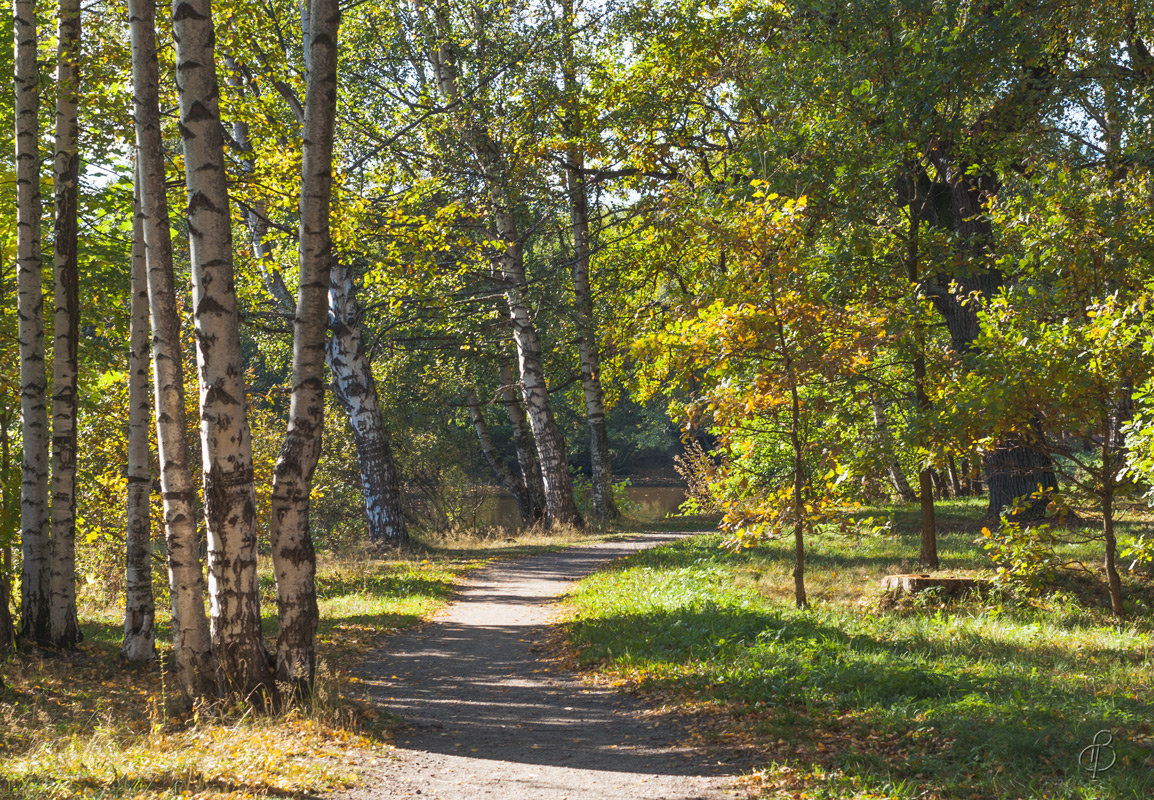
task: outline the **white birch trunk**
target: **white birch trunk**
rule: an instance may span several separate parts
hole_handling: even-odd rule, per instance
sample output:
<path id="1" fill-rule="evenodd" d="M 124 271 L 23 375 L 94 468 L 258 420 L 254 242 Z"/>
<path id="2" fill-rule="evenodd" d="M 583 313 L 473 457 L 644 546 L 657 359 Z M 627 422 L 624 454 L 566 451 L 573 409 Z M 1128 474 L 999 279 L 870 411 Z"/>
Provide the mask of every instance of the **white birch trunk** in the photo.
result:
<path id="1" fill-rule="evenodd" d="M 491 258 L 503 284 L 518 361 L 521 390 L 538 453 L 546 504 L 547 524 L 584 524 L 575 505 L 563 438 L 554 418 L 545 377 L 540 339 L 525 292 L 527 284 L 523 255 L 523 245 L 517 226 L 506 161 L 499 145 L 492 138 L 483 124 L 460 111 L 458 122 L 486 186 L 494 237 L 501 245 Z M 444 100 L 454 104 L 461 103 L 456 52 L 452 40 L 448 6 L 442 2 L 433 7 L 437 45 L 430 48 L 430 56 Z M 418 5 L 418 13 L 423 14 L 423 8 Z"/>
<path id="2" fill-rule="evenodd" d="M 364 349 L 359 308 L 347 267 L 334 259 L 330 276 L 329 295 L 329 325 L 331 332 L 328 348 L 328 361 L 332 376 L 334 394 L 345 411 L 353 432 L 361 478 L 363 502 L 371 540 L 375 543 L 401 544 L 408 539 L 398 475 L 387 432 L 382 419 L 378 393 L 369 358 Z"/>
<path id="3" fill-rule="evenodd" d="M 466 402 L 482 451 L 494 474 L 505 488 L 513 495 L 523 522 L 527 523 L 532 520 L 532 511 L 527 493 L 524 486 L 519 479 L 509 468 L 494 445 L 479 399 L 473 390 L 469 389 L 466 398 Z"/>
<path id="4" fill-rule="evenodd" d="M 51 593 L 50 627 L 53 646 L 71 650 L 80 639 L 76 607 L 75 555 L 78 382 L 79 295 L 77 246 L 78 206 L 78 108 L 81 20 L 79 0 L 61 0 L 58 7 L 54 177 L 54 345 L 53 349 L 51 490 L 52 500 L 50 589 Z"/>
<path id="5" fill-rule="evenodd" d="M 291 394 L 288 429 L 274 471 L 270 530 L 278 603 L 277 679 L 302 688 L 312 684 L 315 667 L 315 633 L 317 621 L 315 582 L 315 555 L 309 527 L 309 502 L 313 475 L 320 455 L 324 418 L 324 386 L 325 342 L 332 247 L 330 228 L 337 77 L 337 48 L 340 11 L 337 0 L 313 0 L 309 49 L 311 54 L 306 93 L 302 159 L 299 242 L 300 250 L 300 274 L 294 327 Z"/>
<path id="6" fill-rule="evenodd" d="M 17 280 L 23 458 L 21 499 L 22 597 L 21 635 L 42 644 L 51 643 L 49 567 L 50 546 L 49 493 L 49 431 L 43 317 L 38 106 L 39 102 L 35 0 L 14 0 L 15 146 L 17 210 Z"/>
<path id="7" fill-rule="evenodd" d="M 503 361 L 499 367 L 500 392 L 504 406 L 512 428 L 514 445 L 517 456 L 521 482 L 525 490 L 530 510 L 530 516 L 533 521 L 543 519 L 545 514 L 545 501 L 540 466 L 538 461 L 530 427 L 523 407 L 519 398 L 517 378 L 511 365 Z"/>
<path id="8" fill-rule="evenodd" d="M 592 516 L 602 520 L 613 520 L 621 516 L 613 498 L 611 453 L 609 447 L 604 396 L 600 378 L 600 365 L 590 275 L 591 246 L 588 201 L 584 172 L 584 156 L 580 141 L 583 131 L 573 38 L 574 14 L 572 0 L 564 0 L 562 5 L 564 30 L 563 37 L 564 58 L 563 71 L 566 108 L 564 126 L 569 145 L 566 168 L 566 182 L 569 195 L 573 250 L 572 279 L 574 288 L 577 336 L 581 378 L 590 436 L 592 495 Z"/>
<path id="9" fill-rule="evenodd" d="M 129 0 L 137 150 L 141 188 L 141 213 L 147 265 L 157 437 L 173 625 L 173 640 L 177 679 L 186 701 L 215 694 L 215 670 L 204 603 L 204 576 L 199 552 L 201 543 L 195 515 L 195 494 L 187 435 L 180 322 L 175 293 L 159 103 L 155 0 Z"/>
<path id="10" fill-rule="evenodd" d="M 149 459 L 149 426 L 150 408 L 149 385 L 149 314 L 147 268 L 141 211 L 138 167 L 133 215 L 133 226 L 128 391 L 129 406 L 127 459 L 126 594 L 124 634 L 121 651 L 122 658 L 130 662 L 148 662 L 155 658 L 154 628 L 155 610 L 152 584 L 150 507 L 151 479 Z"/>
<path id="11" fill-rule="evenodd" d="M 180 123 L 185 156 L 190 254 L 199 374 L 204 509 L 208 539 L 210 622 L 219 689 L 223 695 L 260 703 L 272 689 L 272 673 L 262 641 L 256 569 L 256 503 L 235 290 L 231 224 L 223 151 L 223 133 L 218 106 L 219 90 L 215 66 L 215 38 L 210 0 L 174 0 L 173 13 Z"/>

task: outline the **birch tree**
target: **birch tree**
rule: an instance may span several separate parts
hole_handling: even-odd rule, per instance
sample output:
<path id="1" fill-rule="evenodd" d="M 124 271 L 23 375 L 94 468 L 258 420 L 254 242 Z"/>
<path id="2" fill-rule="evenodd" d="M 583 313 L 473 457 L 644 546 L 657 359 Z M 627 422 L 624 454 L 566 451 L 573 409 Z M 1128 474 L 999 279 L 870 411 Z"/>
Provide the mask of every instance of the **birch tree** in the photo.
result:
<path id="1" fill-rule="evenodd" d="M 51 550 L 50 586 L 51 596 L 50 626 L 52 645 L 66 649 L 73 648 L 80 638 L 76 608 L 75 560 L 77 416 L 79 411 L 78 390 L 79 289 L 78 260 L 78 114 L 81 13 L 79 0 L 61 0 L 58 7 L 54 177 L 54 331 L 52 391 Z"/>
<path id="2" fill-rule="evenodd" d="M 22 468 L 21 515 L 22 580 L 21 635 L 42 644 L 51 643 L 49 569 L 50 544 L 49 493 L 49 433 L 43 315 L 39 153 L 37 35 L 34 0 L 14 0 L 15 145 L 17 210 L 17 278 L 23 463 Z"/>
<path id="3" fill-rule="evenodd" d="M 199 551 L 201 543 L 196 524 L 195 495 L 187 436 L 181 336 L 175 291 L 159 101 L 159 71 L 157 55 L 155 0 L 129 0 L 136 140 L 140 182 L 142 235 L 145 246 L 151 329 L 155 411 L 169 583 L 172 608 L 173 642 L 178 683 L 187 699 L 210 695 L 216 690 L 209 629 L 204 606 L 204 577 Z"/>
<path id="4" fill-rule="evenodd" d="M 332 244 L 330 230 L 336 97 L 337 42 L 340 11 L 336 0 L 312 0 L 309 66 L 304 119 L 299 235 L 300 268 L 293 341 L 292 380 L 288 428 L 274 471 L 270 532 L 278 598 L 277 678 L 299 686 L 310 685 L 314 676 L 317 615 L 315 584 L 315 555 L 309 525 L 309 503 L 312 479 L 320 453 L 323 427 L 325 342 Z"/>
<path id="5" fill-rule="evenodd" d="M 456 125 L 482 179 L 489 207 L 491 248 L 490 259 L 506 300 L 510 325 L 517 352 L 521 391 L 537 450 L 545 496 L 546 518 L 549 524 L 582 524 L 581 518 L 574 501 L 566 454 L 566 444 L 554 417 L 544 370 L 542 345 L 526 291 L 528 286 L 524 260 L 524 240 L 515 214 L 516 196 L 508 161 L 500 143 L 492 136 L 483 121 L 482 112 L 471 110 L 460 88 L 459 61 L 447 3 L 439 2 L 427 11 L 424 6 L 417 5 L 429 42 L 428 56 L 443 100 L 455 108 Z"/>
<path id="6" fill-rule="evenodd" d="M 361 480 L 363 503 L 371 541 L 402 543 L 409 537 L 403 511 L 398 472 L 386 428 L 383 422 L 378 391 L 370 360 L 364 346 L 360 307 L 356 299 L 355 285 L 347 266 L 334 258 L 329 283 L 329 325 L 331 334 L 328 345 L 328 361 L 332 376 L 334 395 L 346 413 L 353 432 Z"/>
<path id="7" fill-rule="evenodd" d="M 575 320 L 582 386 L 590 437 L 592 492 L 592 515 L 603 520 L 619 519 L 620 515 L 613 498 L 611 453 L 609 447 L 604 394 L 601 382 L 599 354 L 590 273 L 591 246 L 589 208 L 584 165 L 582 110 L 573 37 L 575 22 L 573 0 L 563 0 L 562 41 L 564 102 L 566 107 L 563 124 L 567 148 L 565 168 L 565 178 L 569 199 L 573 256 L 571 269 L 575 303 Z"/>
<path id="8" fill-rule="evenodd" d="M 185 157 L 190 254 L 199 375 L 204 509 L 208 539 L 208 578 L 211 630 L 219 690 L 224 695 L 257 700 L 257 693 L 271 686 L 271 672 L 261 636 L 256 569 L 256 514 L 250 431 L 247 419 L 235 289 L 231 223 L 224 160 L 211 4 L 208 0 L 176 0 L 173 5 L 180 125 Z"/>
<path id="9" fill-rule="evenodd" d="M 149 454 L 149 316 L 147 264 L 143 234 L 143 217 L 140 207 L 139 166 L 136 171 L 136 190 L 134 200 L 128 383 L 128 428 L 126 566 L 125 590 L 126 594 L 124 635 L 121 650 L 122 657 L 129 662 L 146 662 L 155 659 L 154 626 L 155 614 L 150 547 L 151 525 L 149 504 L 151 485 Z"/>

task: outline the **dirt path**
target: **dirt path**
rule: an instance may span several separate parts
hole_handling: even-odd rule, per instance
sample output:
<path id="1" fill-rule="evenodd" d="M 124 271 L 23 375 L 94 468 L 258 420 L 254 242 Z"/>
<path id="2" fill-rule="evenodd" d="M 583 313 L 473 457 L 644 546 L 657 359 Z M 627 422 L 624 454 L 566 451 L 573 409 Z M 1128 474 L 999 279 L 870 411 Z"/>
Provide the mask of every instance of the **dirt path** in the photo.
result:
<path id="1" fill-rule="evenodd" d="M 397 735 L 396 756 L 367 775 L 363 786 L 340 796 L 349 800 L 420 798 L 442 800 L 479 800 L 486 798 L 541 800 L 714 800 L 734 796 L 726 791 L 738 769 L 680 744 L 686 738 L 673 719 L 644 714 L 641 704 L 612 690 L 588 687 L 570 674 L 559 674 L 531 649 L 544 638 L 551 613 L 550 604 L 574 581 L 614 558 L 688 534 L 650 534 L 508 562 L 486 569 L 467 584 L 459 601 L 431 622 L 390 640 L 386 649 L 371 657 L 364 677 L 374 701 L 409 723 Z"/>

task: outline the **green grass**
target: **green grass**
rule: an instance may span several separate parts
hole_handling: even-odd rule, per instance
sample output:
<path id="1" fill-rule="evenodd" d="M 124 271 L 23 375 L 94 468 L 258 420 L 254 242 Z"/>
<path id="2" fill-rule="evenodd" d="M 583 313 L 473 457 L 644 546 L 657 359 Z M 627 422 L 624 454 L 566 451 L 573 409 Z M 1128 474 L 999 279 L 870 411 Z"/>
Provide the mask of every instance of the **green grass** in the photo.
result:
<path id="1" fill-rule="evenodd" d="M 792 606 L 792 546 L 778 541 L 734 553 L 719 548 L 720 536 L 708 536 L 637 555 L 582 582 L 572 595 L 569 634 L 583 661 L 673 708 L 693 712 L 704 735 L 722 745 L 747 747 L 757 769 L 754 782 L 764 796 L 858 797 L 1022 798 L 1026 797 L 1145 798 L 1154 795 L 1154 676 L 1149 619 L 1116 627 L 1093 594 L 1085 607 L 1069 592 L 1025 603 L 1003 595 L 938 607 L 933 601 L 883 609 L 877 583 L 881 575 L 913 568 L 917 538 L 899 533 L 848 540 L 832 535 L 813 537 L 809 562 L 810 611 L 799 611 Z M 946 506 L 947 531 L 940 540 L 943 569 L 961 573 L 988 566 L 964 506 Z M 1117 764 L 1096 782 L 1079 770 L 1078 755 L 1099 730 L 1113 730 Z"/>
<path id="2" fill-rule="evenodd" d="M 494 560 L 558 549 L 604 534 L 528 532 L 511 537 L 418 540 L 400 552 L 365 551 L 320 557 L 317 579 L 319 613 L 317 698 L 313 707 L 273 717 L 233 711 L 189 716 L 175 710 L 169 654 L 171 631 L 166 598 L 157 598 L 157 638 L 163 661 L 147 666 L 123 666 L 117 658 L 122 635 L 123 598 L 109 598 L 92 585 L 81 595 L 80 614 L 85 639 L 77 653 L 65 656 L 26 651 L 1 664 L 4 686 L 0 691 L 0 800 L 100 798 L 231 800 L 315 796 L 351 784 L 364 760 L 379 756 L 388 746 L 388 719 L 362 701 L 355 672 L 362 659 L 389 633 L 417 624 L 450 601 L 464 575 Z M 262 558 L 259 567 L 264 629 L 270 648 L 275 634 L 276 601 L 270 562 Z"/>

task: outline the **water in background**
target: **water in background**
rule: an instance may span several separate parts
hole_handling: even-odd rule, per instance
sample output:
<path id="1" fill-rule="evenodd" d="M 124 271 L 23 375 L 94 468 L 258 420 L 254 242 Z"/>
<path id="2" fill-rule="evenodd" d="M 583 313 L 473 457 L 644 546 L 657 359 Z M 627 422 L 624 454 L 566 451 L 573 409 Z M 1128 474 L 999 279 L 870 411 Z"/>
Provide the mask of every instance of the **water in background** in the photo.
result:
<path id="1" fill-rule="evenodd" d="M 622 510 L 631 518 L 643 521 L 658 520 L 676 511 L 686 498 L 684 487 L 667 487 L 631 486 L 626 489 L 630 507 Z M 514 499 L 511 495 L 501 494 L 495 496 L 483 506 L 480 516 L 482 524 L 516 529 L 522 522 Z"/>

